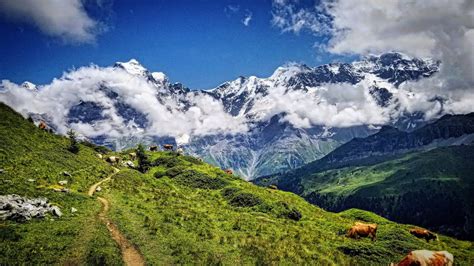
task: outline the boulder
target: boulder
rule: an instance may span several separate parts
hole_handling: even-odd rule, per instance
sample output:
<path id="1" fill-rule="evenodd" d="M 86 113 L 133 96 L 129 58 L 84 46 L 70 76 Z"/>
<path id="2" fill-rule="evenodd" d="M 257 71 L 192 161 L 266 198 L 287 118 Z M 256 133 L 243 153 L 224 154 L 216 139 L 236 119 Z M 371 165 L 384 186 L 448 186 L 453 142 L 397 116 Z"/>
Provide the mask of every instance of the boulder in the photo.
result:
<path id="1" fill-rule="evenodd" d="M 55 206 L 52 206 L 50 211 L 51 211 L 52 214 L 56 216 L 60 217 L 62 216 L 62 212 L 60 211 L 59 207 Z"/>
<path id="2" fill-rule="evenodd" d="M 62 180 L 57 183 L 62 186 L 69 184 L 68 183 L 68 181 L 66 180 Z"/>
<path id="3" fill-rule="evenodd" d="M 102 189 L 99 185 L 96 189 L 96 192 L 100 192 Z"/>
<path id="4" fill-rule="evenodd" d="M 46 198 L 28 198 L 22 197 L 18 195 L 13 194 L 11 195 L 0 195 L 0 220 L 12 220 L 18 222 L 25 222 L 33 218 L 44 218 L 47 212 L 57 216 L 61 216 L 62 214 L 59 207 L 50 205 Z"/>
<path id="5" fill-rule="evenodd" d="M 35 182 L 35 179 L 29 179 L 26 181 L 31 182 Z"/>
<path id="6" fill-rule="evenodd" d="M 77 209 L 73 207 L 71 207 L 71 213 L 73 213 L 77 212 Z"/>
<path id="7" fill-rule="evenodd" d="M 71 177 L 71 174 L 69 172 L 65 171 L 62 172 L 62 173 L 64 176 Z"/>

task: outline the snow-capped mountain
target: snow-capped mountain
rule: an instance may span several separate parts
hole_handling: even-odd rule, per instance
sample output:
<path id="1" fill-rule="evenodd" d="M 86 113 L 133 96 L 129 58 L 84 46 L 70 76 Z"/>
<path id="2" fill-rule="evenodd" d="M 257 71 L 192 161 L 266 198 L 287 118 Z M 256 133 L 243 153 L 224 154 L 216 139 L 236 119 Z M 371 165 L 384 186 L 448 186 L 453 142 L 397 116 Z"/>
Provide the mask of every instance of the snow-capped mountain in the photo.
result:
<path id="1" fill-rule="evenodd" d="M 425 123 L 424 112 L 408 112 L 400 107 L 404 103 L 398 95 L 400 86 L 406 82 L 429 77 L 438 71 L 440 62 L 429 59 L 410 58 L 398 53 L 390 53 L 379 56 L 371 56 L 352 63 L 335 63 L 314 67 L 298 64 L 290 64 L 277 68 L 269 78 L 239 77 L 208 91 L 193 91 L 178 83 L 171 83 L 163 72 L 151 72 L 134 59 L 127 62 L 117 62 L 113 67 L 101 68 L 95 66 L 82 68 L 63 77 L 54 84 L 37 87 L 33 84 L 24 82 L 21 86 L 26 92 L 21 92 L 8 81 L 1 82 L 0 99 L 26 115 L 45 120 L 61 133 L 70 127 L 97 143 L 120 149 L 133 146 L 140 142 L 161 144 L 166 143 L 177 143 L 185 148 L 187 153 L 197 155 L 210 162 L 225 168 L 230 168 L 247 179 L 291 169 L 322 157 L 340 145 L 356 137 L 364 137 L 375 132 L 380 125 L 391 124 L 404 129 L 413 129 Z M 65 98 L 59 103 L 43 103 L 52 96 Z M 73 96 L 65 93 L 69 90 L 77 91 Z M 41 108 L 29 103 L 37 101 Z"/>

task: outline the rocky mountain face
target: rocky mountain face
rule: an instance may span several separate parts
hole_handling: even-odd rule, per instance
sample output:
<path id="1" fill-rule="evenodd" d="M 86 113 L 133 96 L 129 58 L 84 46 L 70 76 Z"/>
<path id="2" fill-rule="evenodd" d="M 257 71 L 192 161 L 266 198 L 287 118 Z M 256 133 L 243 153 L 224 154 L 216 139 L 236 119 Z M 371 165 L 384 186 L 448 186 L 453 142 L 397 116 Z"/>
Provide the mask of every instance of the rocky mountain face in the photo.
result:
<path id="1" fill-rule="evenodd" d="M 280 67 L 268 78 L 248 77 L 240 77 L 235 80 L 223 83 L 215 89 L 204 91 L 193 91 L 178 83 L 171 83 L 162 72 L 150 72 L 137 61 L 132 59 L 128 62 L 118 62 L 107 71 L 125 71 L 153 87 L 158 101 L 170 111 L 176 114 L 187 111 L 196 104 L 196 97 L 204 95 L 209 96 L 221 103 L 225 112 L 234 117 L 244 119 L 248 125 L 249 131 L 235 134 L 220 133 L 191 135 L 183 142 L 168 134 L 142 134 L 150 125 L 150 114 L 126 102 L 126 96 L 118 94 L 113 88 L 114 84 L 105 79 L 97 84 L 97 89 L 105 93 L 106 102 L 110 106 L 105 106 L 97 101 L 83 97 L 70 105 L 65 123 L 68 125 L 76 123 L 90 127 L 102 126 L 107 119 L 121 122 L 123 127 L 111 126 L 111 133 L 85 137 L 98 144 L 105 145 L 118 150 L 133 146 L 140 142 L 160 144 L 168 143 L 182 145 L 188 154 L 196 155 L 223 168 L 231 168 L 238 174 L 248 179 L 284 171 L 298 167 L 322 157 L 342 144 L 354 138 L 366 137 L 378 130 L 371 125 L 362 125 L 338 127 L 321 124 L 300 126 L 290 122 L 289 115 L 283 110 L 275 109 L 274 101 L 282 101 L 284 105 L 292 100 L 284 98 L 292 92 L 304 93 L 317 104 L 322 101 L 314 89 L 325 84 L 346 84 L 348 90 L 360 83 L 371 84 L 368 92 L 379 107 L 396 108 L 397 103 L 393 96 L 399 85 L 406 81 L 429 77 L 438 71 L 440 62 L 426 59 L 409 58 L 399 53 L 388 53 L 378 56 L 373 56 L 351 63 L 335 63 L 314 67 L 296 64 L 291 64 Z M 395 117 L 388 123 L 403 130 L 414 130 L 425 123 L 423 113 L 410 113 Z M 33 118 L 49 121 L 54 129 L 53 112 L 29 113 Z M 38 91 L 37 86 L 26 82 L 24 86 L 29 91 Z M 117 110 L 118 117 L 113 117 L 107 113 L 107 108 Z M 275 91 L 284 91 L 280 98 L 275 98 Z M 136 87 L 136 94 L 140 93 L 140 88 Z"/>
<path id="2" fill-rule="evenodd" d="M 283 115 L 276 115 L 263 122 L 256 122 L 252 130 L 245 134 L 239 134 L 235 136 L 209 136 L 202 138 L 194 138 L 187 147 L 188 152 L 204 157 L 208 161 L 226 168 L 232 168 L 243 176 L 249 179 L 296 168 L 322 157 L 340 145 L 354 138 L 364 137 L 377 131 L 367 126 L 357 126 L 341 128 L 334 127 L 316 126 L 308 128 L 297 128 L 282 119 Z M 439 63 L 431 60 L 409 59 L 398 53 L 390 53 L 377 57 L 373 56 L 354 63 L 335 63 L 312 68 L 305 65 L 291 65 L 278 68 L 270 78 L 263 79 L 252 77 L 240 77 L 233 81 L 224 83 L 209 93 L 224 104 L 226 111 L 235 116 L 244 116 L 253 121 L 261 121 L 265 114 L 269 91 L 277 87 L 283 86 L 286 91 L 302 90 L 309 93 L 310 89 L 326 83 L 343 83 L 356 84 L 365 79 L 374 80 L 370 92 L 380 106 L 387 106 L 393 95 L 384 85 L 395 87 L 408 80 L 414 80 L 430 76 L 438 70 Z M 419 114 L 408 114 L 392 121 L 392 125 L 404 130 L 413 130 L 425 123 L 423 115 Z"/>

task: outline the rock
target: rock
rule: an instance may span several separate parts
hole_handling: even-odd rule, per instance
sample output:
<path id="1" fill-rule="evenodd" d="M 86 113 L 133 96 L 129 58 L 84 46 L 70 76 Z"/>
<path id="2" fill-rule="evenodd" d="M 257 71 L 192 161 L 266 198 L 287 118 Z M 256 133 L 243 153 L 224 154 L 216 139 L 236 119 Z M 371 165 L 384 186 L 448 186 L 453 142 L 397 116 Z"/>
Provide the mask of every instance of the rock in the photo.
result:
<path id="1" fill-rule="evenodd" d="M 4 169 L 0 169 L 0 174 L 4 173 L 6 171 Z"/>
<path id="2" fill-rule="evenodd" d="M 35 182 L 35 179 L 29 179 L 26 181 L 31 182 Z"/>
<path id="3" fill-rule="evenodd" d="M 73 213 L 77 212 L 77 209 L 73 207 L 71 209 L 71 213 Z"/>
<path id="4" fill-rule="evenodd" d="M 70 177 L 72 176 L 69 172 L 65 171 L 64 171 L 61 173 L 65 176 Z"/>
<path id="5" fill-rule="evenodd" d="M 62 216 L 62 212 L 60 211 L 59 207 L 55 206 L 52 206 L 50 209 L 51 213 L 56 216 L 60 217 Z"/>
<path id="6" fill-rule="evenodd" d="M 99 185 L 96 189 L 96 192 L 100 192 L 102 189 Z"/>
<path id="7" fill-rule="evenodd" d="M 61 192 L 61 189 L 59 188 L 53 188 L 53 191 L 57 192 Z"/>
<path id="8" fill-rule="evenodd" d="M 51 206 L 46 198 L 32 198 L 32 199 L 19 196 L 19 195 L 11 194 L 13 195 L 4 195 L 0 196 L 0 220 L 12 220 L 18 222 L 25 222 L 33 218 L 44 218 L 48 212 L 57 216 L 61 216 L 62 214 L 59 208 L 55 206 Z"/>
<path id="9" fill-rule="evenodd" d="M 100 159 L 104 158 L 103 157 L 102 154 L 96 154 L 96 156 Z"/>
<path id="10" fill-rule="evenodd" d="M 66 180 L 62 180 L 57 183 L 62 186 L 69 184 L 68 183 L 68 181 Z"/>
<path id="11" fill-rule="evenodd" d="M 124 166 L 131 167 L 129 168 L 134 168 L 135 166 L 133 162 L 129 160 L 130 161 L 125 161 L 124 164 Z"/>

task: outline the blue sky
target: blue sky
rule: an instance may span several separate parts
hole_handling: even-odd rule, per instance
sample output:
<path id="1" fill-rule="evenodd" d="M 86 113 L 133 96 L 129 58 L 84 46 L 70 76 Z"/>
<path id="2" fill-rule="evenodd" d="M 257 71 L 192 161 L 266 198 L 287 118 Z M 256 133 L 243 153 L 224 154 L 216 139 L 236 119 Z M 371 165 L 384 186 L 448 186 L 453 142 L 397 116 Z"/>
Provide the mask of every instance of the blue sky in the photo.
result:
<path id="1" fill-rule="evenodd" d="M 61 75 L 63 71 L 92 63 L 102 66 L 112 65 L 115 61 L 127 61 L 134 57 L 151 71 L 161 71 L 168 75 L 172 82 L 180 82 L 193 89 L 203 89 L 212 88 L 225 81 L 234 79 L 240 75 L 245 76 L 254 75 L 263 77 L 268 76 L 279 66 L 287 62 L 299 62 L 314 66 L 334 60 L 348 60 L 348 58 L 337 58 L 325 53 L 318 53 L 313 44 L 324 41 L 311 33 L 302 31 L 298 34 L 282 33 L 280 29 L 272 26 L 271 0 L 251 1 L 177 1 L 115 1 L 102 10 L 93 5 L 86 5 L 87 14 L 106 26 L 107 30 L 97 36 L 94 43 L 67 43 L 56 37 L 47 35 L 32 24 L 0 17 L 0 35 L 2 39 L 0 43 L 0 79 L 8 79 L 18 83 L 28 80 L 38 84 L 44 84 Z M 247 26 L 242 21 L 249 13 L 252 17 Z"/>

